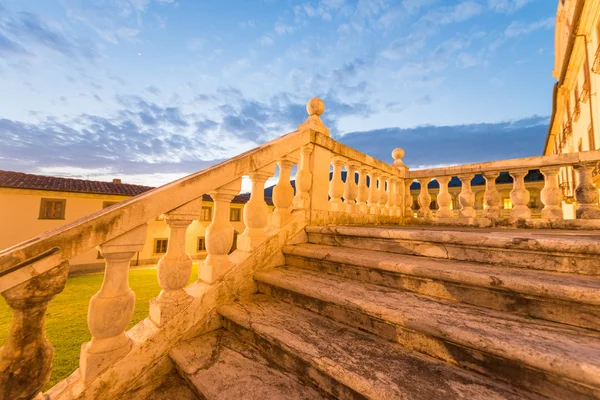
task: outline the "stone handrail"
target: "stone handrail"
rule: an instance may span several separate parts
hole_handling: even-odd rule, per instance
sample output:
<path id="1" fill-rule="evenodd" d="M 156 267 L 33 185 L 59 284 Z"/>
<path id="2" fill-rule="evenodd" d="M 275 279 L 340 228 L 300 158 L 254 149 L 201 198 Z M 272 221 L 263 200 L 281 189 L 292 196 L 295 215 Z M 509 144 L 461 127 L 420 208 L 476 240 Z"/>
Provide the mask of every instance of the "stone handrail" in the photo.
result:
<path id="1" fill-rule="evenodd" d="M 168 250 L 158 262 L 157 273 L 161 292 L 150 304 L 148 323 L 140 322 L 142 332 L 132 335 L 147 337 L 148 343 L 158 343 L 161 330 L 182 334 L 180 327 L 172 328 L 184 310 L 191 315 L 183 319 L 189 326 L 198 321 L 198 307 L 205 307 L 206 287 L 217 287 L 228 273 L 243 271 L 237 278 L 251 286 L 252 279 L 243 268 L 267 251 L 280 251 L 285 243 L 272 238 L 292 223 L 295 229 L 305 226 L 297 223 L 300 215 L 304 224 L 382 222 L 400 223 L 404 208 L 405 168 L 401 161 L 403 151 L 394 151 L 395 162 L 392 166 L 341 144 L 329 137 L 329 132 L 320 119 L 325 106 L 320 99 L 312 99 L 307 106 L 309 117 L 297 130 L 226 161 L 92 214 L 0 252 L 0 291 L 13 311 L 13 318 L 5 346 L 0 351 L 0 400 L 36 397 L 50 377 L 54 349 L 44 334 L 45 311 L 50 301 L 64 289 L 69 268 L 69 260 L 95 247 L 99 248 L 105 260 L 104 280 L 100 289 L 90 300 L 87 320 L 92 340 L 82 345 L 78 375 L 55 391 L 51 398 L 80 398 L 88 388 L 110 386 L 114 394 L 127 384 L 103 381 L 112 367 L 131 354 L 145 354 L 147 350 L 139 339 L 134 342 L 126 329 L 133 316 L 135 295 L 129 287 L 128 270 L 132 258 L 144 245 L 148 221 L 164 214 L 169 230 Z M 192 271 L 192 260 L 185 250 L 186 231 L 191 222 L 199 217 L 202 197 L 207 192 L 214 201 L 212 221 L 205 231 L 207 258 L 200 266 L 197 283 L 185 288 Z M 251 196 L 243 211 L 245 230 L 237 239 L 237 250 L 228 255 L 234 239 L 234 232 L 229 220 L 229 205 L 235 195 L 240 193 L 242 176 L 248 176 L 252 183 Z M 277 164 L 279 168 L 279 180 L 273 191 L 274 209 L 269 227 L 269 210 L 264 200 L 264 184 L 275 172 Z M 142 364 L 126 367 L 138 369 L 124 379 L 130 383 L 149 366 Z M 290 182 L 291 168 L 297 164 L 295 194 Z M 343 182 L 341 168 L 346 167 L 348 178 Z M 230 294 L 236 293 L 230 282 L 225 285 Z M 223 294 L 222 287 L 211 292 Z M 294 230 L 288 227 L 287 236 Z"/>
<path id="2" fill-rule="evenodd" d="M 578 173 L 578 184 L 575 190 L 575 198 L 578 203 L 576 211 L 576 220 L 600 220 L 600 208 L 598 204 L 598 190 L 593 183 L 592 173 L 600 160 L 600 150 L 584 152 L 559 154 L 448 167 L 409 171 L 406 175 L 407 181 L 418 180 L 421 188 L 418 198 L 419 208 L 415 219 L 428 220 L 435 222 L 487 226 L 502 223 L 499 194 L 495 184 L 500 172 L 508 172 L 513 179 L 513 189 L 510 195 L 513 206 L 507 222 L 514 224 L 523 221 L 527 222 L 532 220 L 532 213 L 528 206 L 530 198 L 524 179 L 530 170 L 539 169 L 544 176 L 544 187 L 541 193 L 541 199 L 544 205 L 541 215 L 541 222 L 559 227 L 563 224 L 562 191 L 558 184 L 558 175 L 561 168 L 573 168 Z M 482 174 L 486 182 L 484 197 L 484 211 L 482 219 L 477 219 L 474 207 L 474 195 L 471 189 L 471 181 L 475 174 Z M 453 176 L 457 176 L 462 184 L 459 200 L 461 206 L 456 219 L 450 207 L 451 197 L 448 191 L 448 184 Z M 437 202 L 439 207 L 434 216 L 430 208 L 431 198 L 428 188 L 428 183 L 435 178 L 440 186 Z M 408 191 L 411 183 L 407 183 Z M 407 197 L 407 202 L 413 200 Z M 570 227 L 577 227 L 572 223 Z"/>

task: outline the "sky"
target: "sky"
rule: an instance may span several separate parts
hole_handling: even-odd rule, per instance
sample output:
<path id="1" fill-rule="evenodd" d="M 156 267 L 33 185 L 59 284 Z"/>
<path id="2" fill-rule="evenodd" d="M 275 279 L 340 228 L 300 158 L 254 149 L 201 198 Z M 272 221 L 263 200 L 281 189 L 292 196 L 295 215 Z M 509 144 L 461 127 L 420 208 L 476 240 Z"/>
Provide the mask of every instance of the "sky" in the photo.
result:
<path id="1" fill-rule="evenodd" d="M 411 169 L 541 155 L 551 111 L 554 25 L 557 1 L 545 0 L 5 0 L 0 0 L 0 169 L 59 176 L 107 180 L 119 177 L 125 182 L 157 186 L 212 165 L 293 130 L 306 119 L 305 103 L 312 97 L 323 98 L 326 108 L 322 118 L 336 140 L 387 162 L 392 162 L 390 152 L 397 146 L 406 149 L 405 162 Z"/>

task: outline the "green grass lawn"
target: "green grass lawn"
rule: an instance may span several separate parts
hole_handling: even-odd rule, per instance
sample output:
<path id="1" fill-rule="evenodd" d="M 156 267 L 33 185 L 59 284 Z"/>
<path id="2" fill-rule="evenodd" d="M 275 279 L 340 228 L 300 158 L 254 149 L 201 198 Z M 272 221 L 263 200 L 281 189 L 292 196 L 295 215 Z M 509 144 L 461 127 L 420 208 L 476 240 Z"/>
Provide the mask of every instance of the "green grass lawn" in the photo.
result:
<path id="1" fill-rule="evenodd" d="M 50 304 L 47 312 L 46 323 L 47 337 L 55 347 L 55 353 L 51 380 L 44 390 L 48 389 L 61 380 L 67 377 L 78 367 L 81 344 L 90 340 L 91 336 L 87 326 L 87 317 L 88 305 L 91 298 L 100 288 L 103 278 L 103 273 L 88 274 L 69 278 L 63 292 L 58 295 Z M 135 313 L 129 328 L 149 315 L 149 301 L 160 293 L 155 267 L 143 269 L 131 269 L 129 278 L 130 286 L 136 295 Z M 2 297 L 0 297 L 0 346 L 4 344 L 9 329 L 12 312 Z M 189 283 L 196 281 L 198 265 L 194 263 L 194 267 Z"/>

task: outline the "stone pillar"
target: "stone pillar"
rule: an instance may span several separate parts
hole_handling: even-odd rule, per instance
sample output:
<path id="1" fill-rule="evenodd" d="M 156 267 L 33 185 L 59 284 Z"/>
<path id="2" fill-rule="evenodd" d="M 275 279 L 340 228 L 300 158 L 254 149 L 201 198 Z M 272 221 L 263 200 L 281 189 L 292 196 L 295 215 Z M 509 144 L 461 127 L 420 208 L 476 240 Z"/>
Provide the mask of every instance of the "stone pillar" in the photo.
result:
<path id="1" fill-rule="evenodd" d="M 128 275 L 131 260 L 135 253 L 142 250 L 146 239 L 147 223 L 98 246 L 105 260 L 105 271 L 104 278 L 101 288 L 91 299 L 88 311 L 88 327 L 92 336 L 91 341 L 83 344 L 81 348 L 80 363 L 80 371 L 82 379 L 87 383 L 91 381 L 104 370 L 129 352 L 132 342 L 125 332 L 133 316 L 136 294 L 129 288 Z"/>
<path id="2" fill-rule="evenodd" d="M 237 238 L 237 249 L 248 252 L 254 251 L 266 238 L 267 234 L 266 230 L 268 225 L 269 208 L 264 199 L 264 188 L 266 180 L 273 176 L 275 171 L 275 163 L 269 166 L 252 172 L 248 174 L 252 184 L 252 189 L 250 199 L 245 205 L 243 211 L 243 218 L 245 225 L 245 231 Z"/>
<path id="3" fill-rule="evenodd" d="M 151 300 L 149 313 L 150 318 L 154 324 L 160 327 L 178 313 L 187 307 L 192 299 L 184 289 L 190 277 L 192 270 L 192 260 L 186 251 L 186 235 L 188 226 L 199 216 L 203 200 L 199 198 L 167 213 L 165 220 L 169 227 L 169 236 L 166 253 L 159 260 L 157 268 L 158 281 L 162 290 L 157 298 Z"/>
<path id="4" fill-rule="evenodd" d="M 393 216 L 397 216 L 397 184 L 398 178 L 394 176 L 390 176 L 387 181 L 387 193 L 388 197 L 386 205 L 387 215 Z"/>
<path id="5" fill-rule="evenodd" d="M 4 345 L 0 350 L 0 399 L 31 399 L 37 396 L 50 379 L 54 352 L 54 348 L 45 335 L 45 315 L 49 302 L 64 289 L 69 269 L 69 263 L 65 261 L 56 267 L 1 293 L 13 313 L 10 328 Z"/>
<path id="6" fill-rule="evenodd" d="M 234 230 L 230 223 L 230 204 L 233 198 L 240 192 L 241 186 L 241 178 L 240 178 L 209 193 L 214 202 L 213 218 L 211 224 L 206 228 L 205 235 L 207 254 L 206 260 L 200 264 L 199 279 L 207 283 L 213 283 L 220 277 L 230 268 L 232 264 L 229 259 L 228 253 L 232 246 Z"/>
<path id="7" fill-rule="evenodd" d="M 314 144 L 303 145 L 300 149 L 300 160 L 295 178 L 296 194 L 293 200 L 293 208 L 298 209 L 310 209 L 310 191 L 312 183 L 312 174 L 310 170 L 310 156 L 314 148 Z"/>
<path id="8" fill-rule="evenodd" d="M 597 161 L 577 164 L 573 167 L 576 171 L 578 175 L 578 184 L 575 190 L 575 198 L 578 203 L 576 211 L 576 219 L 600 219 L 599 195 L 598 190 L 593 183 L 592 171 L 596 168 Z"/>
<path id="9" fill-rule="evenodd" d="M 358 171 L 358 188 L 357 203 L 358 211 L 362 214 L 369 214 L 369 208 L 367 204 L 367 200 L 369 195 L 369 189 L 367 185 L 367 175 L 371 172 L 371 168 L 365 165 L 361 165 Z"/>
<path id="10" fill-rule="evenodd" d="M 405 179 L 404 182 L 404 218 L 414 218 L 414 212 L 412 209 L 413 199 L 410 190 L 410 188 L 413 182 L 413 180 L 409 179 Z"/>
<path id="11" fill-rule="evenodd" d="M 396 182 L 396 205 L 397 209 L 396 214 L 399 218 L 404 216 L 404 202 L 405 196 L 404 192 L 405 190 L 404 183 L 404 179 L 400 178 L 398 178 Z"/>
<path id="12" fill-rule="evenodd" d="M 291 207 L 294 197 L 294 189 L 290 182 L 290 178 L 291 168 L 298 162 L 288 157 L 283 159 L 278 160 L 277 163 L 279 166 L 279 179 L 273 190 L 273 202 L 275 207 L 272 218 L 272 225 L 276 227 L 281 227 L 287 223 L 291 217 Z"/>
<path id="13" fill-rule="evenodd" d="M 379 198 L 379 190 L 377 186 L 378 176 L 379 178 L 379 171 L 371 170 L 369 174 L 370 179 L 369 194 L 367 202 L 369 207 L 369 213 L 377 215 L 379 214 L 379 208 L 378 204 Z"/>
<path id="14" fill-rule="evenodd" d="M 386 187 L 386 183 L 389 176 L 388 174 L 381 174 L 378 179 L 379 184 L 378 185 L 379 195 L 379 199 L 378 204 L 380 215 L 388 215 L 388 211 L 386 206 L 388 199 L 388 192 L 389 188 Z"/>
<path id="15" fill-rule="evenodd" d="M 520 169 L 511 171 L 510 174 L 513 178 L 513 189 L 510 193 L 510 197 L 514 208 L 511 211 L 511 220 L 526 219 L 531 219 L 531 211 L 528 206 L 530 199 L 530 194 L 525 186 L 524 177 L 528 174 L 528 169 Z"/>
<path id="16" fill-rule="evenodd" d="M 431 200 L 431 196 L 428 191 L 428 184 L 431 179 L 429 178 L 420 178 L 418 180 L 420 184 L 420 193 L 418 197 L 419 206 L 420 206 L 417 214 L 419 218 L 430 218 L 432 214 L 430 208 Z"/>
<path id="17" fill-rule="evenodd" d="M 462 184 L 461 191 L 459 195 L 459 200 L 461 207 L 459 211 L 459 218 L 465 218 L 470 219 L 476 217 L 476 212 L 474 208 L 475 197 L 472 191 L 471 186 L 471 181 L 475 175 L 472 174 L 463 174 L 458 176 Z"/>
<path id="18" fill-rule="evenodd" d="M 557 176 L 560 169 L 559 165 L 548 167 L 540 168 L 541 173 L 544 175 L 545 181 L 545 185 L 540 194 L 541 200 L 544 205 L 542 212 L 542 218 L 550 221 L 563 219 L 563 212 L 561 204 L 562 198 L 562 192 L 557 183 Z"/>
<path id="19" fill-rule="evenodd" d="M 342 168 L 347 161 L 347 159 L 343 157 L 339 156 L 333 156 L 331 159 L 331 163 L 333 166 L 332 178 L 329 184 L 329 189 L 328 193 L 330 198 L 330 211 L 344 211 L 345 208 L 342 202 L 342 197 L 344 193 L 344 182 L 342 179 Z"/>
<path id="20" fill-rule="evenodd" d="M 484 202 L 485 206 L 483 217 L 488 219 L 495 220 L 500 219 L 501 215 L 500 202 L 500 196 L 497 189 L 496 184 L 496 180 L 500 172 L 494 171 L 490 172 L 484 172 L 483 175 L 486 181 L 486 189 L 484 195 Z"/>
<path id="21" fill-rule="evenodd" d="M 438 209 L 436 213 L 436 218 L 453 218 L 453 213 L 450 205 L 452 201 L 452 198 L 448 190 L 448 185 L 451 179 L 451 176 L 445 176 L 437 178 L 439 185 L 439 192 L 437 197 Z"/>
<path id="22" fill-rule="evenodd" d="M 356 182 L 356 172 L 361 163 L 354 161 L 347 161 L 345 167 L 347 172 L 346 179 L 343 196 L 344 197 L 345 211 L 348 213 L 358 213 L 358 206 L 355 201 L 357 197 L 358 193 L 358 186 Z"/>

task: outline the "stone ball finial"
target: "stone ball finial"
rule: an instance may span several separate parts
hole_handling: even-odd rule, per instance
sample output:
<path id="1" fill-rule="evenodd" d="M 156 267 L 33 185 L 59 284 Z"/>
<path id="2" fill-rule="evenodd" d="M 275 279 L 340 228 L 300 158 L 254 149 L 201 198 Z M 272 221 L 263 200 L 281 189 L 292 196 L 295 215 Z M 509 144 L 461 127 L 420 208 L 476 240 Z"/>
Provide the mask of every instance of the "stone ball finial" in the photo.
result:
<path id="1" fill-rule="evenodd" d="M 395 148 L 392 152 L 392 156 L 394 160 L 402 160 L 404 156 L 405 152 L 402 148 Z"/>
<path id="2" fill-rule="evenodd" d="M 306 106 L 306 109 L 310 117 L 311 116 L 315 115 L 319 116 L 324 112 L 325 108 L 324 102 L 319 98 L 314 97 L 316 98 L 311 98 L 308 102 Z"/>

